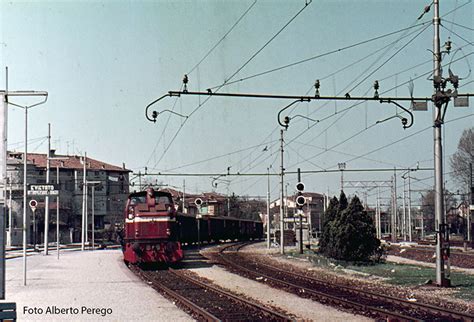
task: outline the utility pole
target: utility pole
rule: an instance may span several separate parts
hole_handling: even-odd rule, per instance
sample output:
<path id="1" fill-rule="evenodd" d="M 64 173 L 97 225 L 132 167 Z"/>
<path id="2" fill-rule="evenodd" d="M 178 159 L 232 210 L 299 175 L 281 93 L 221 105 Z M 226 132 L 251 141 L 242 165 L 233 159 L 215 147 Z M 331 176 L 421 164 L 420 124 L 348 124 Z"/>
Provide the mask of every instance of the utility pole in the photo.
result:
<path id="1" fill-rule="evenodd" d="M 302 219 L 303 215 L 303 206 L 301 206 L 301 209 L 298 209 L 299 217 L 299 253 L 302 254 L 303 254 L 303 223 Z M 300 168 L 298 168 L 298 175 L 297 177 L 298 185 L 301 185 L 301 175 Z M 298 195 L 301 195 L 301 191 L 299 191 Z M 297 201 L 295 197 L 295 201 L 298 205 Z M 302 185 L 303 189 L 300 190 L 302 190 L 304 189 L 304 185 Z M 309 214 L 309 218 L 311 215 L 312 214 Z"/>
<path id="2" fill-rule="evenodd" d="M 444 257 L 448 255 L 444 248 L 444 242 L 443 244 L 445 230 L 444 219 L 443 177 L 443 156 L 442 143 L 443 103 L 448 104 L 449 100 L 445 101 L 444 94 L 442 90 L 441 56 L 440 45 L 440 35 L 439 28 L 440 24 L 439 9 L 439 0 L 433 0 L 434 14 L 433 23 L 434 27 L 433 50 L 434 66 L 433 71 L 434 99 L 435 110 L 434 117 L 434 154 L 435 198 L 435 225 L 437 233 L 436 254 L 436 284 L 439 286 L 450 286 L 450 280 L 445 277 L 445 259 Z"/>
<path id="3" fill-rule="evenodd" d="M 397 223 L 396 225 L 397 219 L 396 221 L 397 213 L 397 206 L 396 185 L 396 170 L 394 170 L 394 175 L 392 179 L 392 204 L 391 225 L 391 238 L 392 242 L 396 242 L 397 238 Z"/>
<path id="4" fill-rule="evenodd" d="M 2 97 L 0 116 L 0 125 L 1 127 L 0 132 L 2 136 L 2 140 L 0 140 L 0 186 L 3 186 L 0 198 L 2 199 L 0 203 L 0 298 L 1 300 L 5 299 L 5 234 L 3 233 L 5 230 L 5 202 L 6 198 L 5 192 L 5 188 L 7 168 L 7 137 L 8 131 L 7 127 L 8 109 L 7 104 L 8 100 L 7 96 L 8 88 L 5 92 L 0 92 Z M 9 231 L 10 237 L 12 230 L 12 223 L 10 215 Z M 10 200 L 9 208 L 9 215 L 11 212 L 11 202 Z M 11 188 L 10 190 L 10 198 L 11 200 Z"/>
<path id="5" fill-rule="evenodd" d="M 470 185 L 468 188 L 470 193 L 469 206 L 468 212 L 467 215 L 467 237 L 468 243 L 471 243 L 471 209 L 474 208 L 474 180 L 473 167 L 471 162 L 470 165 Z"/>
<path id="6" fill-rule="evenodd" d="M 408 173 L 408 227 L 409 241 L 412 242 L 412 225 L 411 208 L 411 180 L 410 173 Z"/>
<path id="7" fill-rule="evenodd" d="M 139 180 L 139 186 L 138 190 L 141 191 L 142 190 L 141 187 L 142 186 L 141 179 L 141 175 L 142 177 L 141 172 L 140 170 L 138 174 Z"/>
<path id="8" fill-rule="evenodd" d="M 270 226 L 271 224 L 270 211 L 270 168 L 269 166 L 267 169 L 268 176 L 267 174 L 267 225 L 266 229 L 267 237 L 267 249 L 270 249 L 271 244 L 270 237 Z"/>
<path id="9" fill-rule="evenodd" d="M 85 151 L 83 159 L 83 192 L 82 213 L 82 220 L 81 241 L 81 250 L 84 251 L 85 245 L 85 235 L 86 215 L 86 191 L 87 187 L 86 182 L 86 170 L 87 154 Z"/>
<path id="10" fill-rule="evenodd" d="M 284 151 L 283 147 L 284 139 L 283 134 L 284 136 L 284 131 L 283 127 L 280 131 L 280 149 L 281 157 L 280 186 L 281 184 L 280 190 L 281 188 L 280 195 L 280 254 L 284 254 L 284 218 L 283 214 L 284 186 Z"/>
<path id="11" fill-rule="evenodd" d="M 59 259 L 60 241 L 59 222 L 60 216 L 59 209 L 60 201 L 59 197 L 59 193 L 58 194 L 56 198 L 56 236 L 57 256 L 58 261 Z M 59 178 L 59 163 L 56 168 L 57 173 L 56 185 L 57 183 L 58 189 L 60 193 L 61 190 Z"/>
<path id="12" fill-rule="evenodd" d="M 183 214 L 186 213 L 185 208 L 185 189 L 186 185 L 185 184 L 185 180 L 183 180 L 183 191 L 182 198 L 183 196 L 182 205 L 182 210 Z"/>
<path id="13" fill-rule="evenodd" d="M 49 197 L 48 194 L 45 198 L 45 218 L 44 225 L 45 223 L 44 230 L 44 255 L 48 255 L 48 242 L 49 220 Z M 50 176 L 50 165 L 51 137 L 51 125 L 52 124 L 48 123 L 48 147 L 46 165 L 46 184 L 49 184 Z"/>
<path id="14" fill-rule="evenodd" d="M 402 230 L 403 240 L 406 241 L 407 239 L 406 219 L 406 177 L 402 176 L 403 180 L 403 197 L 402 201 L 403 205 L 403 209 L 402 226 Z"/>
<path id="15" fill-rule="evenodd" d="M 95 193 L 95 185 L 92 185 L 92 198 L 91 202 L 92 216 L 92 228 L 91 226 L 92 232 L 92 250 L 94 250 L 95 246 L 95 199 L 94 201 Z"/>
<path id="16" fill-rule="evenodd" d="M 9 242 L 10 244 L 7 246 L 11 246 L 11 240 L 12 236 L 13 228 L 12 208 L 12 179 L 10 175 L 9 182 L 9 200 L 8 209 L 9 227 Z"/>
<path id="17" fill-rule="evenodd" d="M 376 216 L 376 224 L 377 238 L 380 239 L 381 239 L 381 219 L 380 200 L 380 187 L 377 187 L 377 201 L 376 205 L 377 209 Z"/>

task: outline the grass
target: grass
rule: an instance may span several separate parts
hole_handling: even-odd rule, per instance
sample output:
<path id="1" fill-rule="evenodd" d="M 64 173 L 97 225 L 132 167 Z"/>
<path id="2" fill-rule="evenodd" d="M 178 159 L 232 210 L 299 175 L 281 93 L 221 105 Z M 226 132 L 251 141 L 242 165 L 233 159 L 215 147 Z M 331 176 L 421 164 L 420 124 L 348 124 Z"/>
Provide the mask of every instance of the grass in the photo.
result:
<path id="1" fill-rule="evenodd" d="M 435 269 L 433 268 L 388 262 L 383 263 L 369 264 L 353 263 L 329 259 L 316 253 L 310 252 L 306 252 L 302 255 L 295 252 L 289 255 L 296 257 L 304 257 L 310 260 L 316 266 L 332 269 L 338 271 L 342 274 L 348 274 L 341 269 L 349 270 L 383 278 L 385 279 L 385 283 L 411 287 L 418 286 L 424 284 L 429 280 L 435 280 Z M 451 283 L 455 291 L 453 296 L 468 301 L 474 301 L 474 275 L 470 275 L 463 273 L 451 272 Z"/>

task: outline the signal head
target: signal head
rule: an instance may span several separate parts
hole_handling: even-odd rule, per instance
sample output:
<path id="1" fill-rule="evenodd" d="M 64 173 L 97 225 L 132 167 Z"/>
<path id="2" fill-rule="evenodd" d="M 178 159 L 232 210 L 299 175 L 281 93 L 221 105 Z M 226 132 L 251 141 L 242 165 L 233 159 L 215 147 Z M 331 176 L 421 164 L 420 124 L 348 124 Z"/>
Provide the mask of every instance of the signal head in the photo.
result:
<path id="1" fill-rule="evenodd" d="M 202 204 L 202 199 L 200 198 L 196 198 L 194 202 L 196 206 L 197 205 L 199 208 Z"/>
<path id="2" fill-rule="evenodd" d="M 300 207 L 304 206 L 306 202 L 306 198 L 305 197 L 300 195 L 300 197 L 299 195 L 296 199 L 296 203 L 298 207 Z"/>
<path id="3" fill-rule="evenodd" d="M 302 182 L 298 182 L 296 185 L 296 190 L 299 192 L 303 192 L 305 187 L 304 183 Z"/>

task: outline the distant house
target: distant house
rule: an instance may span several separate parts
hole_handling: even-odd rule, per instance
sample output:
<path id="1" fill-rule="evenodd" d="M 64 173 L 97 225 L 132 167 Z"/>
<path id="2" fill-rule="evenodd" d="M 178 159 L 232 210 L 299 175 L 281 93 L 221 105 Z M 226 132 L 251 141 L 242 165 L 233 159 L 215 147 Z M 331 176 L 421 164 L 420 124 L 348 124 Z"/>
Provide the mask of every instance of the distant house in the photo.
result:
<path id="1" fill-rule="evenodd" d="M 323 224 L 324 204 L 325 196 L 322 194 L 311 192 L 305 192 L 302 194 L 306 199 L 306 204 L 303 206 L 302 211 L 305 216 L 312 233 L 321 231 L 321 225 Z M 294 229 L 294 224 L 291 218 L 295 218 L 297 211 L 296 199 L 297 195 L 294 195 L 283 198 L 283 206 L 284 216 L 286 219 L 285 229 Z M 280 199 L 277 199 L 270 204 L 270 213 L 272 216 L 271 224 L 273 228 L 279 229 Z"/>
<path id="2" fill-rule="evenodd" d="M 234 195 L 229 196 L 215 192 L 206 192 L 199 194 L 184 194 L 184 204 L 183 201 L 183 192 L 166 187 L 164 187 L 159 190 L 170 192 L 173 198 L 178 211 L 193 215 L 200 213 L 204 215 L 224 217 L 225 216 L 256 220 L 260 220 L 260 215 L 262 212 L 266 212 L 266 203 L 259 200 L 251 199 L 244 197 L 238 197 Z M 199 198 L 203 204 L 199 207 L 195 204 L 195 200 Z"/>
<path id="3" fill-rule="evenodd" d="M 83 170 L 84 166 L 82 156 L 56 155 L 52 150 L 51 158 L 61 158 L 61 160 L 50 160 L 50 184 L 56 184 L 59 191 L 60 237 L 60 242 L 76 242 L 80 241 L 82 221 Z M 86 181 L 101 182 L 94 187 L 94 225 L 97 230 L 106 229 L 122 221 L 122 214 L 129 191 L 129 171 L 124 165 L 120 167 L 87 157 L 86 162 Z M 11 226 L 7 218 L 7 227 L 13 227 L 7 230 L 7 241 L 9 245 L 19 245 L 22 241 L 23 211 L 23 153 L 9 152 L 7 162 L 7 175 L 8 181 L 6 189 L 7 206 L 11 195 Z M 39 202 L 34 217 L 30 208 L 27 203 L 27 221 L 28 232 L 27 239 L 29 243 L 43 241 L 44 228 L 45 198 L 41 196 L 30 196 L 26 199 L 28 204 L 32 198 Z M 27 184 L 46 184 L 46 154 L 29 153 L 27 163 Z M 56 214 L 57 208 L 56 197 L 49 197 L 49 240 L 56 241 Z M 91 209 L 92 205 L 92 190 L 89 186 L 88 193 L 88 226 L 89 232 L 92 227 Z"/>

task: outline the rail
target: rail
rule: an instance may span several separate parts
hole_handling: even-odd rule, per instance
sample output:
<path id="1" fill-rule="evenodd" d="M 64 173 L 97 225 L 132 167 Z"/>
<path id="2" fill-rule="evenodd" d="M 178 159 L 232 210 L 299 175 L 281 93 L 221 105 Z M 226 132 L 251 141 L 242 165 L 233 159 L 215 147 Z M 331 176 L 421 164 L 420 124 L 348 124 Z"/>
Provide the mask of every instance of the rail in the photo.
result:
<path id="1" fill-rule="evenodd" d="M 282 269 L 259 262 L 257 270 L 240 256 L 232 258 L 230 256 L 236 252 L 224 254 L 229 248 L 222 248 L 219 254 L 220 258 L 228 265 L 238 270 L 242 270 L 253 276 L 263 277 L 269 281 L 297 290 L 298 295 L 303 292 L 307 295 L 310 294 L 319 299 L 323 298 L 333 303 L 344 306 L 377 313 L 378 315 L 388 319 L 395 319 L 410 320 L 417 319 L 428 320 L 442 317 L 450 320 L 467 321 L 474 321 L 474 316 L 468 313 L 458 312 L 440 307 L 418 302 L 414 302 L 357 288 L 341 285 L 328 285 L 328 282 L 324 280 L 306 276 L 295 272 L 290 273 Z M 314 289 L 315 284 L 331 293 L 318 291 Z M 356 296 L 360 302 L 355 302 L 349 299 L 347 299 Z M 246 245 L 237 246 L 237 251 Z M 308 284 L 314 286 L 312 287 L 307 287 Z M 262 269 L 266 267 L 266 272 Z"/>

